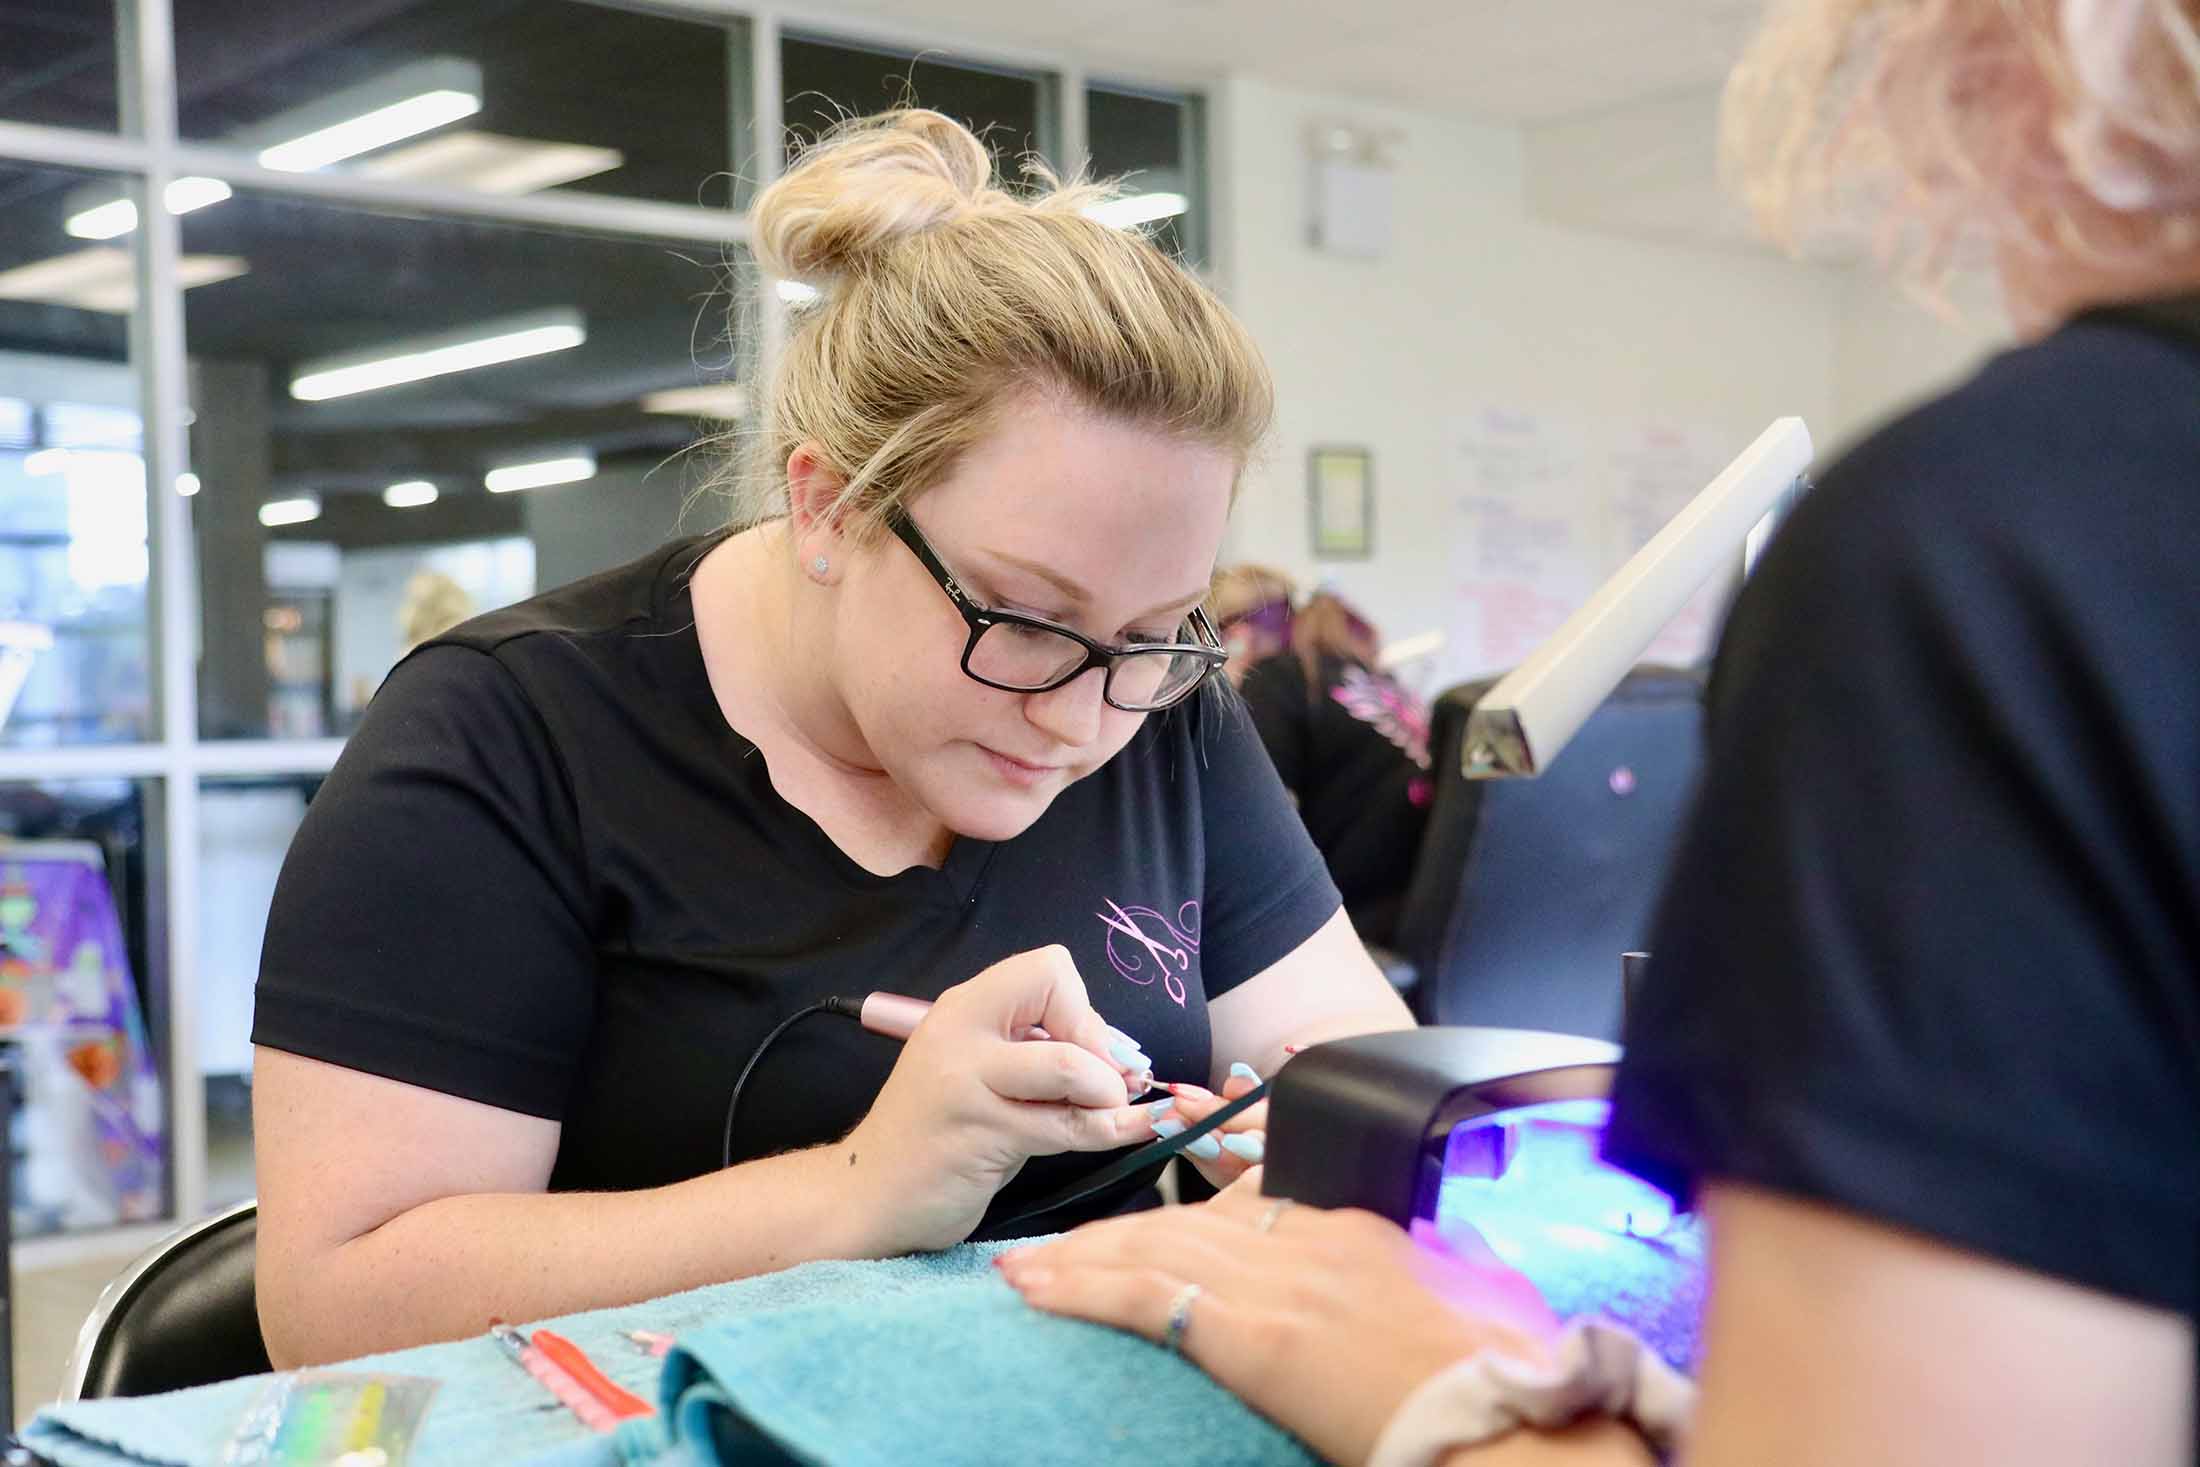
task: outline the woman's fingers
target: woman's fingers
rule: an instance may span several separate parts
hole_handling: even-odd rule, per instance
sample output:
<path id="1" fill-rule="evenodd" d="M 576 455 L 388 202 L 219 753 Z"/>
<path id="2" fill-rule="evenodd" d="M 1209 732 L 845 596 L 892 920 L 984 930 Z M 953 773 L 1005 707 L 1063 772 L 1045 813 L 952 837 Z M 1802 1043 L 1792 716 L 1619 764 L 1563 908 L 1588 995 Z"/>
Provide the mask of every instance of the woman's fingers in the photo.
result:
<path id="1" fill-rule="evenodd" d="M 1232 1117 L 1218 1129 L 1186 1149 L 1185 1154 L 1209 1182 L 1218 1187 L 1229 1187 L 1246 1168 L 1264 1162 L 1267 1107 L 1265 1100 Z M 1235 1064 L 1221 1096 L 1194 1084 L 1174 1084 L 1167 1086 L 1175 1103 L 1162 1134 L 1175 1134 L 1195 1125 L 1255 1088 L 1261 1081 L 1249 1067 Z"/>
<path id="2" fill-rule="evenodd" d="M 1078 1045 L 1061 1042 L 1018 1040 L 987 1045 L 978 1062 L 979 1075 L 990 1091 L 1006 1100 L 1034 1102 L 1060 1102 L 1092 1108 L 1125 1109 L 1129 1098 L 1123 1075 L 1114 1067 Z"/>
<path id="3" fill-rule="evenodd" d="M 1136 1039 L 1107 1024 L 1091 1006 L 1085 985 L 1067 948 L 1057 944 L 1013 955 L 942 996 L 941 1005 L 953 1001 L 958 1012 L 974 1012 L 980 1022 L 1006 1040 L 1023 1043 L 1034 1028 L 1043 1032 L 1050 1040 L 1079 1047 L 1112 1067 L 1127 1083 L 1151 1074 L 1152 1062 Z"/>

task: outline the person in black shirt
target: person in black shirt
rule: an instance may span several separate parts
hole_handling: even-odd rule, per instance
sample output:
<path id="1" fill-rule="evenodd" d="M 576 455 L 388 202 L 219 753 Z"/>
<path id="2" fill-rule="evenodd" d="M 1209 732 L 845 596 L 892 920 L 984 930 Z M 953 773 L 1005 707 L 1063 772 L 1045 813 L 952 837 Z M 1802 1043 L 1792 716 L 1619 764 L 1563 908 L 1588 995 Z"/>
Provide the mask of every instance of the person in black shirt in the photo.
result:
<path id="1" fill-rule="evenodd" d="M 1894 159 L 1930 265 L 1964 227 L 1986 225 L 2025 345 L 1845 454 L 1794 514 L 1742 593 L 1721 641 L 1708 700 L 1706 779 L 1656 920 L 1650 971 L 1629 1016 L 1606 1154 L 1701 1207 L 1710 1231 L 1711 1289 L 1690 1467 L 2195 1462 L 2195 1314 L 2200 1311 L 2200 391 L 2200 2 L 1814 3 L 1785 7 L 1729 88 L 1744 157 L 1770 162 L 1769 203 L 1789 177 L 1853 184 L 1844 158 Z M 1495 1264 L 1431 1293 L 1396 1230 L 1294 1210 L 1279 1219 L 1229 1194 L 1198 1218 L 1101 1222 L 1008 1264 L 1039 1305 L 1158 1333 L 1179 1277 L 1208 1287 L 1179 1333 L 1190 1352 L 1337 1461 L 1363 1461 L 1397 1421 L 1419 1446 L 1387 1460 L 1460 1464 L 1640 1462 L 1643 1443 L 1525 1428 L 1478 1441 L 1470 1411 L 1436 1432 L 1423 1384 L 1482 1347 L 1536 1362 L 1553 1325 L 1499 1313 Z M 1180 1260 L 1131 1274 L 1128 1258 Z M 1340 1358 L 1362 1369 L 1307 1378 Z M 1594 1409 L 1635 1409 L 1622 1391 Z"/>
<path id="2" fill-rule="evenodd" d="M 1292 607 L 1290 581 L 1267 567 L 1240 565 L 1220 572 L 1209 604 L 1232 660 L 1227 666 L 1262 741 L 1336 883 L 1356 932 L 1369 944 L 1390 945 L 1426 822 L 1430 797 L 1427 705 L 1375 666 L 1379 647 L 1375 629 L 1332 592 L 1318 589 L 1302 608 Z"/>
<path id="3" fill-rule="evenodd" d="M 758 197 L 749 222 L 760 265 L 823 291 L 794 321 L 756 432 L 765 506 L 720 532 L 461 625 L 410 654 L 380 689 L 285 860 L 267 933 L 255 1012 L 259 1307 L 272 1358 L 289 1366 L 646 1297 L 818 1258 L 869 1258 L 952 1244 L 1210 1111 L 1282 1062 L 1287 1044 L 1410 1022 L 1366 956 L 1258 744 L 1207 686 L 1224 655 L 1200 609 L 1242 465 L 1266 425 L 1270 387 L 1250 339 L 1208 292 L 1146 239 L 1088 218 L 1089 187 L 1024 198 L 994 185 L 982 145 L 938 114 L 908 111 L 849 126 Z M 766 1037 L 818 1001 L 878 991 L 938 1002 L 902 1046 L 828 1014 Z M 1189 1153 L 1210 1181 L 1227 1184 L 1260 1156 L 1265 1111 L 1255 1107 Z M 1151 1175 L 1027 1225 L 1047 1230 L 1150 1198 Z"/>

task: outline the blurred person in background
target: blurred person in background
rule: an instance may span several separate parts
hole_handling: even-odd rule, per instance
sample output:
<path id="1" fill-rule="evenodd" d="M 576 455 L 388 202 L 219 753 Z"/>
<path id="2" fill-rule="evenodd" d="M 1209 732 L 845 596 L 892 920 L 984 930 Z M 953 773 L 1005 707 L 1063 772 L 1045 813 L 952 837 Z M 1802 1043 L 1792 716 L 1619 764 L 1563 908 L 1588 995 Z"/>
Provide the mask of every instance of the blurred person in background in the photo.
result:
<path id="1" fill-rule="evenodd" d="M 1331 590 L 1323 587 L 1295 609 L 1290 578 L 1270 567 L 1246 564 L 1219 571 L 1210 601 L 1230 659 L 1225 669 L 1239 688 L 1257 731 L 1341 892 L 1355 928 L 1364 941 L 1385 948 L 1391 943 L 1431 803 L 1427 704 L 1377 667 L 1381 643 L 1373 626 Z"/>

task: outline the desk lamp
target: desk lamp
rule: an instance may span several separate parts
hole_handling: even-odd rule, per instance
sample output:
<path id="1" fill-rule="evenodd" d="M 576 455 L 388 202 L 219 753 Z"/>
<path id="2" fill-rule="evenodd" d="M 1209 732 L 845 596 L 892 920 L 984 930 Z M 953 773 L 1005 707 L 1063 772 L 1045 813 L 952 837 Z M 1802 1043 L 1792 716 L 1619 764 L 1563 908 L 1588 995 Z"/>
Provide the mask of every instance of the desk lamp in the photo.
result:
<path id="1" fill-rule="evenodd" d="M 1310 1046 L 1271 1080 L 1264 1191 L 1321 1206 L 1367 1208 L 1408 1226 L 1417 1218 L 1436 1222 L 1449 1194 L 1477 1193 L 1567 1224 L 1637 1235 L 1655 1235 L 1673 1215 L 1664 1194 L 1597 1160 L 1596 1147 L 1620 1050 L 1599 1040 L 1540 1032 L 1452 1026 L 1362 1036 Z M 1521 665 L 1494 685 L 1470 712 L 1462 744 L 1462 772 L 1469 778 L 1532 777 L 1547 768 L 1664 626 L 1742 545 L 1745 573 L 1779 518 L 1801 493 L 1813 449 L 1801 419 L 1780 418 L 1699 493 Z"/>

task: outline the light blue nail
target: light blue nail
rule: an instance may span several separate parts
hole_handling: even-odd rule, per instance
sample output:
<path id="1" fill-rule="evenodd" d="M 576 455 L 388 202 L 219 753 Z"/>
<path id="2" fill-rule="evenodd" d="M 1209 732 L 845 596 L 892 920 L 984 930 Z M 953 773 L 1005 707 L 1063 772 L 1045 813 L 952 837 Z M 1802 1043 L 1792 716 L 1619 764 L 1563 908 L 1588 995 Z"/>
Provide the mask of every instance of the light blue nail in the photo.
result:
<path id="1" fill-rule="evenodd" d="M 1248 1065 L 1242 1062 L 1234 1062 L 1231 1067 L 1229 1073 L 1231 1077 L 1244 1079 L 1259 1083 L 1261 1079 L 1258 1073 Z"/>
<path id="2" fill-rule="evenodd" d="M 1136 1073 L 1151 1070 L 1151 1061 L 1135 1044 L 1127 1040 L 1110 1040 L 1109 1051 L 1111 1056 L 1126 1069 Z"/>
<path id="3" fill-rule="evenodd" d="M 1158 1122 L 1168 1114 L 1175 1104 L 1174 1097 L 1151 1103 L 1147 1108 L 1149 1117 Z"/>
<path id="4" fill-rule="evenodd" d="M 1183 1132 L 1187 1128 L 1182 1120 L 1173 1117 L 1153 1122 L 1152 1128 L 1156 1136 L 1164 1138 L 1173 1137 Z"/>
<path id="5" fill-rule="evenodd" d="M 1206 1135 L 1190 1143 L 1185 1149 L 1187 1153 L 1199 1159 L 1211 1160 L 1220 1156 L 1221 1146 L 1213 1135 Z"/>
<path id="6" fill-rule="evenodd" d="M 1264 1157 L 1264 1141 L 1258 1133 L 1232 1133 L 1221 1137 L 1220 1146 L 1249 1163 L 1260 1163 Z"/>

